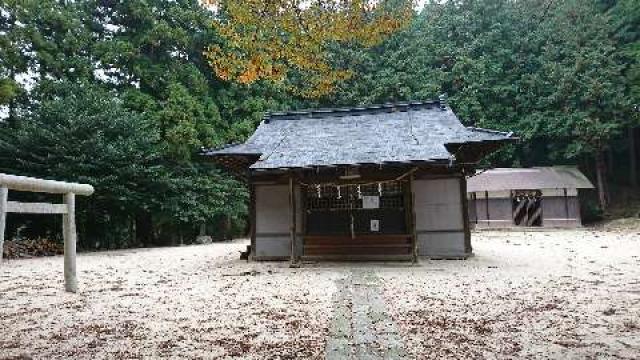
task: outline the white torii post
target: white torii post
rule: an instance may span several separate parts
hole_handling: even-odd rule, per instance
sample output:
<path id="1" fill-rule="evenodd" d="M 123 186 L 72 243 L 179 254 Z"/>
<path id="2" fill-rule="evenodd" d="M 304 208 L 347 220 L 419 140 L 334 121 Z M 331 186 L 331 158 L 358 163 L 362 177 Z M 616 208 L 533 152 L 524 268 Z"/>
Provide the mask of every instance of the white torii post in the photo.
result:
<path id="1" fill-rule="evenodd" d="M 64 261 L 65 290 L 71 292 L 77 292 L 76 263 L 76 234 L 75 211 L 75 194 L 87 196 L 93 193 L 94 189 L 91 185 L 85 184 L 71 183 L 20 176 L 11 175 L 0 173 L 0 264 L 2 260 L 2 253 L 7 213 L 61 214 L 63 215 Z M 25 203 L 8 201 L 8 189 L 18 191 L 63 194 L 64 198 L 64 204 L 37 203 Z"/>

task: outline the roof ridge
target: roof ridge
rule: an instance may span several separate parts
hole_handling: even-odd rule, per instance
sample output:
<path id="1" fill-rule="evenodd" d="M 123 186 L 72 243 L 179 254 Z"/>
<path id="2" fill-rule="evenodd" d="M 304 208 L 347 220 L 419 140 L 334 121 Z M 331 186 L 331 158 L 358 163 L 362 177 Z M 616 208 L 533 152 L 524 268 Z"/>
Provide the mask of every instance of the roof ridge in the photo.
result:
<path id="1" fill-rule="evenodd" d="M 319 118 L 341 116 L 354 116 L 379 113 L 386 113 L 400 111 L 406 111 L 416 109 L 424 109 L 437 107 L 441 109 L 441 102 L 438 100 L 430 100 L 428 101 L 412 101 L 393 103 L 375 104 L 349 107 L 327 108 L 306 109 L 274 112 L 266 112 L 263 118 L 267 124 L 271 120 L 294 120 L 304 118 Z"/>

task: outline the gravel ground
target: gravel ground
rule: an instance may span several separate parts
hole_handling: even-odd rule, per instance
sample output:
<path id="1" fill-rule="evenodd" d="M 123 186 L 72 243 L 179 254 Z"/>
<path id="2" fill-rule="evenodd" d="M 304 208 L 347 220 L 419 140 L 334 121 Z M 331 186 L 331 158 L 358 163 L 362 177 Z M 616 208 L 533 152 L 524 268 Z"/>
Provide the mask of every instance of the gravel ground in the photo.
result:
<path id="1" fill-rule="evenodd" d="M 465 261 L 424 261 L 416 271 L 382 269 L 378 274 L 384 281 L 385 300 L 390 306 L 391 315 L 403 334 L 407 350 L 412 358 L 431 359 L 454 358 L 527 358 L 584 359 L 607 358 L 640 359 L 640 232 L 574 231 L 516 232 L 482 232 L 474 234 L 473 243 L 476 256 Z"/>
<path id="2" fill-rule="evenodd" d="M 322 358 L 335 283 L 342 273 L 338 270 L 314 271 L 312 280 L 305 269 L 290 269 L 287 263 L 249 263 L 237 260 L 244 243 L 117 251 L 79 255 L 77 261 L 80 292 L 76 295 L 63 292 L 62 257 L 6 261 L 0 268 L 0 359 L 25 354 L 37 359 L 109 359 L 164 358 L 209 359 L 224 358 L 262 359 L 287 358 Z"/>
<path id="3" fill-rule="evenodd" d="M 472 234 L 475 256 L 465 261 L 422 261 L 417 265 L 399 263 L 307 264 L 295 270 L 286 263 L 248 263 L 236 259 L 245 242 L 83 254 L 78 257 L 80 293 L 70 294 L 63 292 L 62 257 L 4 261 L 0 268 L 0 358 L 73 359 L 170 358 L 205 359 L 271 359 L 324 358 L 335 330 L 348 338 L 362 335 L 366 344 L 394 344 L 408 358 L 640 358 L 640 233 L 635 231 L 575 231 L 515 232 L 481 232 Z"/>

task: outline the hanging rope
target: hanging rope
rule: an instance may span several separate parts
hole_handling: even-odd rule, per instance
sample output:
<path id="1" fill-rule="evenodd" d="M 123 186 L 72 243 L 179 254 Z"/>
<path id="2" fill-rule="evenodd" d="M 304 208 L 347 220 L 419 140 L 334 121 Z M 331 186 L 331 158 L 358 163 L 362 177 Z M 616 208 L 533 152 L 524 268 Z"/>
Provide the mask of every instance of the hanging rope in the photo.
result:
<path id="1" fill-rule="evenodd" d="M 332 182 L 326 183 L 321 183 L 325 186 L 353 186 L 357 185 L 362 186 L 367 186 L 371 185 L 391 183 L 400 181 L 409 176 L 419 169 L 415 167 L 410 170 L 394 179 L 388 180 L 377 181 L 365 182 L 341 183 Z M 300 181 L 299 183 L 300 185 L 309 187 L 312 186 L 319 186 L 319 184 L 313 184 L 305 183 Z"/>

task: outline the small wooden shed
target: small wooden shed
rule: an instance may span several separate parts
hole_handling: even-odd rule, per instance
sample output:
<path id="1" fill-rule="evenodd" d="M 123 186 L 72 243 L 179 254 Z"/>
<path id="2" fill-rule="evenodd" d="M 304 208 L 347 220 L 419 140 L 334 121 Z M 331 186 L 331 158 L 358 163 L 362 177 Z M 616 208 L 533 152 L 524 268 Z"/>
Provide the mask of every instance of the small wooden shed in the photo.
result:
<path id="1" fill-rule="evenodd" d="M 416 260 L 418 256 L 462 258 L 471 255 L 466 196 L 466 175 L 474 172 L 475 165 L 482 157 L 515 138 L 508 133 L 463 126 L 443 99 L 436 101 L 271 113 L 267 114 L 253 135 L 245 143 L 207 151 L 203 155 L 248 177 L 251 196 L 251 260 L 339 259 L 354 260 Z"/>
<path id="2" fill-rule="evenodd" d="M 557 227 L 568 228 L 581 226 L 580 207 L 578 193 L 580 189 L 592 189 L 593 185 L 576 167 L 568 166 L 556 166 L 552 167 L 518 168 L 498 168 L 480 172 L 468 179 L 468 185 L 467 189 L 470 207 L 469 215 L 471 227 L 480 228 L 539 227 Z"/>

